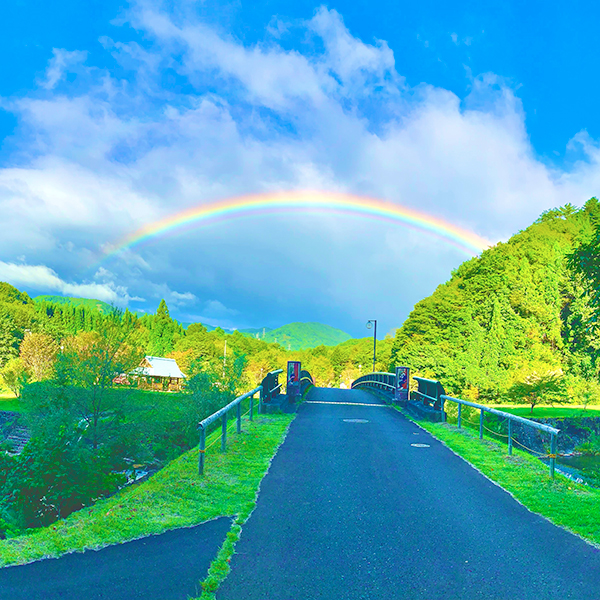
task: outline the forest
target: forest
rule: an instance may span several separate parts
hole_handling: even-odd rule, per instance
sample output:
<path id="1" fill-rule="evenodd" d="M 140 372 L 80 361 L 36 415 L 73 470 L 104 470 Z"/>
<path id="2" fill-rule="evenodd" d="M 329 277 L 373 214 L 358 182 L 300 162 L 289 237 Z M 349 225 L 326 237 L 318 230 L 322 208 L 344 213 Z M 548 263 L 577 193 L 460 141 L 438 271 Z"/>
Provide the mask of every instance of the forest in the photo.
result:
<path id="1" fill-rule="evenodd" d="M 484 403 L 519 401 L 534 405 L 540 402 L 566 402 L 586 405 L 600 395 L 598 382 L 600 338 L 598 327 L 599 254 L 600 208 L 598 200 L 592 197 L 580 210 L 570 205 L 545 212 L 529 227 L 460 266 L 446 283 L 441 284 L 432 295 L 418 302 L 395 336 L 391 356 L 391 364 L 406 364 L 412 366 L 413 373 L 440 380 L 448 393 Z"/>

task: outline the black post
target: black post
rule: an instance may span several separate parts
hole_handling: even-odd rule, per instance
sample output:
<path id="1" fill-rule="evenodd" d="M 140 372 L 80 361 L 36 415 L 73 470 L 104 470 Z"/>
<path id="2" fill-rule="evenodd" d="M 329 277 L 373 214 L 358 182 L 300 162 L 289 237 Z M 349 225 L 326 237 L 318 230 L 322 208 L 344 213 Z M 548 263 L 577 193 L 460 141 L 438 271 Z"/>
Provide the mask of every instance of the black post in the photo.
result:
<path id="1" fill-rule="evenodd" d="M 377 320 L 375 320 L 374 323 L 374 346 L 373 365 L 373 372 L 375 372 L 376 368 L 376 340 L 377 324 Z"/>
<path id="2" fill-rule="evenodd" d="M 373 335 L 374 341 L 373 362 L 373 373 L 375 372 L 376 368 L 376 338 L 377 324 L 377 320 L 368 320 L 366 326 L 369 329 L 374 328 L 374 337 Z"/>

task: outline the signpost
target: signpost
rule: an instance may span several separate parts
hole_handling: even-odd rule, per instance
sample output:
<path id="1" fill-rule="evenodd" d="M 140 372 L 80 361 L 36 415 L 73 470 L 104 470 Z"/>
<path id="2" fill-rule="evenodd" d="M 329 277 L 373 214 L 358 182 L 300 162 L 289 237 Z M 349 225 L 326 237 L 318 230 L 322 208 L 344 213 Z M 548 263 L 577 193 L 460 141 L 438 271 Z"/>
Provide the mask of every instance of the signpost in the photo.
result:
<path id="1" fill-rule="evenodd" d="M 296 402 L 300 394 L 300 383 L 301 361 L 288 361 L 287 366 L 287 386 L 286 386 L 288 402 Z"/>
<path id="2" fill-rule="evenodd" d="M 395 402 L 407 402 L 409 398 L 409 392 L 410 370 L 408 367 L 398 366 L 396 368 L 396 381 L 395 398 Z"/>

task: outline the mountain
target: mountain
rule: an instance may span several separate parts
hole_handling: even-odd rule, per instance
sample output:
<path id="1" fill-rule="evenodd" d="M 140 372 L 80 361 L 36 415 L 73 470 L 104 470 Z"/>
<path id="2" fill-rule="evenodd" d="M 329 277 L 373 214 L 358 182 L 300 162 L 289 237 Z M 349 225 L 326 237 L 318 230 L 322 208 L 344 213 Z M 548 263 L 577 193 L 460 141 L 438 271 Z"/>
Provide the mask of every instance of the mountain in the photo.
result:
<path id="1" fill-rule="evenodd" d="M 271 330 L 267 329 L 241 330 L 240 332 L 251 337 L 256 337 L 267 342 L 278 343 L 286 349 L 297 350 L 312 348 L 322 345 L 329 346 L 334 346 L 351 339 L 351 336 L 343 331 L 324 324 L 312 322 L 305 323 L 295 322 Z"/>
<path id="2" fill-rule="evenodd" d="M 585 400 L 597 386 L 600 367 L 600 328 L 593 318 L 593 288 L 582 273 L 575 270 L 573 257 L 594 238 L 594 223 L 600 223 L 600 204 L 594 197 L 579 211 L 570 205 L 543 213 L 531 226 L 461 265 L 446 283 L 439 286 L 432 295 L 418 302 L 402 326 L 397 330 L 392 349 L 391 365 L 406 364 L 412 367 L 413 373 L 441 380 L 448 393 L 483 402 L 510 399 L 518 385 L 549 384 L 560 379 L 563 386 L 562 398 Z"/>
<path id="3" fill-rule="evenodd" d="M 67 304 L 75 306 L 82 306 L 89 309 L 97 309 L 102 313 L 107 314 L 112 311 L 112 306 L 103 301 L 93 299 L 70 297 L 55 295 L 39 295 L 34 298 L 35 303 L 48 302 L 59 304 Z"/>

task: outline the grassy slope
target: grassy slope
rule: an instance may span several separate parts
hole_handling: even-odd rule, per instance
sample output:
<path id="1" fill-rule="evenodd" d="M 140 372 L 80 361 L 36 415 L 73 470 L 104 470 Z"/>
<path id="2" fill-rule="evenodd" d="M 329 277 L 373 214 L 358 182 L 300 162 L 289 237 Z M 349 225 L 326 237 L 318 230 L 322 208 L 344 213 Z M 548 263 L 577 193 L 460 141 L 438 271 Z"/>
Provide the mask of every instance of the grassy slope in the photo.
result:
<path id="1" fill-rule="evenodd" d="M 577 484 L 557 473 L 554 480 L 550 479 L 548 467 L 532 456 L 524 452 L 514 449 L 513 456 L 507 456 L 507 445 L 489 439 L 479 440 L 478 433 L 468 429 L 457 429 L 454 425 L 419 421 L 419 424 L 490 479 L 498 484 L 529 509 L 545 517 L 555 524 L 565 528 L 600 547 L 600 519 L 597 514 L 600 503 L 600 489 L 592 488 L 582 484 Z"/>
<path id="2" fill-rule="evenodd" d="M 348 340 L 352 337 L 343 331 L 320 323 L 309 322 L 307 323 L 291 323 L 267 332 L 263 340 L 269 342 L 277 342 L 287 349 L 290 345 L 291 350 L 298 350 L 316 347 L 320 345 L 333 346 Z"/>
<path id="3" fill-rule="evenodd" d="M 143 484 L 126 488 L 112 497 L 98 502 L 93 506 L 79 511 L 47 528 L 36 530 L 32 534 L 0 541 L 0 567 L 10 564 L 21 564 L 45 557 L 58 556 L 68 552 L 100 547 L 166 531 L 170 529 L 194 525 L 221 516 L 243 516 L 244 521 L 253 508 L 258 487 L 278 446 L 282 442 L 293 415 L 256 416 L 254 422 L 244 421 L 242 435 L 230 434 L 227 454 L 221 454 L 219 441 L 208 449 L 204 479 L 197 475 L 198 449 L 191 450 L 175 460 Z M 218 432 L 208 440 L 218 439 Z"/>

